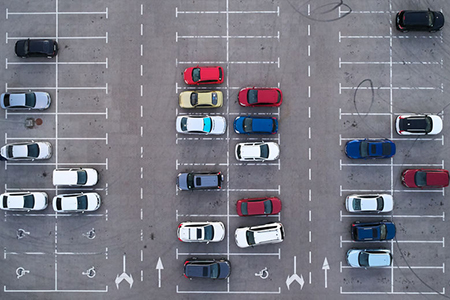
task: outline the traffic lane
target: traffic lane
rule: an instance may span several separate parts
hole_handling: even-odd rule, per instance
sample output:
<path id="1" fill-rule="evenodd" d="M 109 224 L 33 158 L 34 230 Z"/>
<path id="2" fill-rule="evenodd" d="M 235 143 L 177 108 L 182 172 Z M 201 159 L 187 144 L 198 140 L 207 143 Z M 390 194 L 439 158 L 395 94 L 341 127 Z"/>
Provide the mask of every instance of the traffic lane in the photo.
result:
<path id="1" fill-rule="evenodd" d="M 443 218 L 434 218 L 429 220 L 428 222 L 423 220 L 427 214 L 418 214 L 416 218 L 398 218 L 394 217 L 392 220 L 396 227 L 396 234 L 397 240 L 402 240 L 406 241 L 410 240 L 427 241 L 434 241 L 438 245 L 437 241 L 443 243 L 443 237 L 447 235 Z"/>
<path id="2" fill-rule="evenodd" d="M 383 38 L 371 39 L 362 37 L 362 35 L 371 36 L 379 35 L 373 32 L 373 27 L 369 27 L 369 30 L 365 30 L 365 34 L 356 30 L 353 25 L 351 30 L 344 29 L 340 31 L 340 42 L 338 46 L 346 51 L 342 51 L 336 52 L 344 63 L 350 62 L 354 63 L 357 62 L 363 64 L 357 66 L 355 71 L 361 70 L 361 67 L 366 67 L 363 62 L 389 62 L 389 47 L 390 43 L 388 38 Z M 381 30 L 380 35 L 389 37 L 389 24 L 388 27 Z M 372 49 L 376 49 L 376 51 L 368 51 L 368 46 Z M 381 66 L 388 69 L 390 67 L 386 64 Z M 361 37 L 359 38 L 350 38 L 353 36 Z M 386 78 L 378 78 L 382 80 L 386 80 Z"/>
<path id="3" fill-rule="evenodd" d="M 359 292 L 363 293 L 374 292 L 390 292 L 391 284 L 391 270 L 390 266 L 385 268 L 373 268 L 369 269 L 359 268 L 346 268 L 342 270 L 342 287 L 343 291 Z M 341 263 L 345 266 L 347 266 L 347 262 L 345 261 Z"/>
<path id="4" fill-rule="evenodd" d="M 91 165 L 95 168 L 101 165 L 102 166 L 106 164 L 108 146 L 106 143 L 106 137 L 99 136 L 90 141 L 88 137 L 82 137 L 81 140 L 77 140 L 76 137 L 64 137 L 69 140 L 58 140 L 58 149 L 54 149 L 58 152 L 58 158 L 60 163 L 64 162 L 64 164 L 70 164 L 70 162 L 74 162 L 77 164 L 81 164 L 85 163 Z"/>
<path id="5" fill-rule="evenodd" d="M 433 216 L 437 216 L 436 221 L 442 221 L 442 216 L 445 209 L 444 204 L 446 200 L 445 199 L 442 193 L 442 189 L 432 189 L 428 190 L 414 189 L 408 189 L 402 186 L 400 187 L 406 192 L 402 193 L 395 193 L 394 213 L 404 215 L 414 215 Z"/>
<path id="6" fill-rule="evenodd" d="M 68 88 L 75 87 L 73 88 L 84 87 L 100 89 L 104 90 L 106 86 L 105 77 L 102 73 L 104 66 L 94 65 L 65 65 L 59 66 L 58 73 L 58 86 L 62 88 Z M 101 59 L 104 61 L 104 58 Z"/>
<path id="7" fill-rule="evenodd" d="M 58 138 L 69 138 L 84 139 L 82 138 L 91 139 L 102 139 L 106 144 L 106 137 L 105 133 L 108 132 L 108 128 L 107 123 L 104 118 L 98 116 L 78 114 L 66 114 L 58 118 L 63 119 L 58 122 Z"/>
<path id="8" fill-rule="evenodd" d="M 8 88 L 8 92 L 17 91 L 25 91 L 33 88 L 34 91 L 46 91 L 44 87 L 54 88 L 56 79 L 55 70 L 56 66 L 51 59 L 44 58 L 29 58 L 31 59 L 21 60 L 21 65 L 9 66 L 7 69 L 14 72 L 7 72 L 11 75 L 5 80 Z M 45 63 L 41 65 L 30 64 L 32 63 Z"/>
<path id="9" fill-rule="evenodd" d="M 390 179 L 390 175 L 389 168 L 385 167 L 373 167 L 372 172 L 368 173 L 365 167 L 357 166 L 351 166 L 351 165 L 342 169 L 341 173 L 342 175 L 341 179 L 343 192 L 342 193 L 342 198 L 343 204 L 346 196 L 350 194 L 372 194 L 377 193 L 376 190 L 385 191 L 391 189 Z"/>
<path id="10" fill-rule="evenodd" d="M 53 165 L 37 164 L 39 165 L 27 166 L 8 166 L 8 170 L 3 178 L 3 182 L 6 187 L 6 192 L 33 191 L 44 191 L 48 193 L 52 192 L 47 190 L 55 188 L 52 183 L 52 174 L 54 167 Z"/>
<path id="11" fill-rule="evenodd" d="M 354 111 L 357 115 L 346 118 L 342 118 L 341 122 L 343 126 L 342 134 L 342 138 L 349 139 L 364 138 L 368 137 L 373 138 L 389 138 L 392 127 L 389 115 L 366 115 L 368 111 L 362 107 L 370 108 L 370 103 L 364 102 L 366 106 L 360 107 L 362 103 L 357 100 L 357 104 L 358 108 Z M 368 98 L 364 98 L 368 101 L 371 100 Z M 342 146 L 345 147 L 345 141 Z"/>
<path id="12" fill-rule="evenodd" d="M 281 60 L 279 61 L 278 56 L 274 56 L 269 60 L 260 61 L 249 57 L 242 63 L 231 63 L 228 69 L 229 79 L 228 77 L 229 86 L 234 88 L 230 93 L 230 99 L 237 101 L 233 102 L 230 102 L 230 105 L 235 103 L 239 105 L 237 100 L 239 91 L 240 88 L 251 87 L 278 87 L 278 83 L 280 82 L 281 70 L 278 66 L 279 63 L 281 68 Z M 254 110 L 262 112 L 270 108 L 250 108 Z M 276 110 L 276 108 L 271 108 L 272 110 Z M 234 89 L 236 87 L 239 89 Z"/>

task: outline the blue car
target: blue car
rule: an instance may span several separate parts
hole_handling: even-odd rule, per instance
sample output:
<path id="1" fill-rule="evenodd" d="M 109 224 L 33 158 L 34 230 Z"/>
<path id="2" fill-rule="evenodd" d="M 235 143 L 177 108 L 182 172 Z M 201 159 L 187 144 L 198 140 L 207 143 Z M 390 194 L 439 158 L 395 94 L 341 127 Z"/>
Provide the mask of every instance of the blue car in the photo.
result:
<path id="1" fill-rule="evenodd" d="M 394 238 L 396 233 L 396 228 L 393 222 L 384 221 L 367 223 L 361 223 L 358 221 L 352 224 L 351 231 L 352 239 L 355 241 L 377 241 L 390 240 Z"/>
<path id="2" fill-rule="evenodd" d="M 395 155 L 396 149 L 395 144 L 391 141 L 386 139 L 382 140 L 374 140 L 365 139 L 361 140 L 356 140 L 348 141 L 345 148 L 345 152 L 348 157 L 354 159 L 368 159 L 389 158 Z"/>
<path id="3" fill-rule="evenodd" d="M 266 117 L 246 116 L 242 116 L 236 118 L 234 122 L 234 129 L 236 133 L 241 134 L 276 134 L 278 129 L 278 122 L 277 118 L 273 117 Z"/>

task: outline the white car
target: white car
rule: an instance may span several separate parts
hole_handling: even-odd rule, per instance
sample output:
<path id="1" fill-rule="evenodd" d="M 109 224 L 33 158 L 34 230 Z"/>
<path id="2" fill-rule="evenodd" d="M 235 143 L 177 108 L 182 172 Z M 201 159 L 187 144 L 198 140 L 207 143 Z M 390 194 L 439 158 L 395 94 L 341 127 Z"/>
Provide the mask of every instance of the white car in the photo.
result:
<path id="1" fill-rule="evenodd" d="M 226 130 L 226 121 L 225 117 L 221 116 L 205 116 L 201 117 L 195 116 L 178 116 L 176 120 L 176 129 L 178 133 L 191 134 L 210 134 L 217 135 L 224 134 Z"/>
<path id="2" fill-rule="evenodd" d="M 386 267 L 390 266 L 392 262 L 392 258 L 390 250 L 384 249 L 350 249 L 347 253 L 347 260 L 348 264 L 352 267 L 361 268 L 382 267 Z"/>
<path id="3" fill-rule="evenodd" d="M 36 142 L 32 141 L 30 142 L 24 142 L 20 143 L 8 144 L 2 147 L 0 151 L 1 156 L 8 160 L 40 160 L 47 159 L 51 158 L 52 154 L 52 145 L 48 142 Z"/>
<path id="4" fill-rule="evenodd" d="M 352 212 L 377 212 L 379 213 L 392 211 L 393 207 L 393 199 L 392 195 L 386 194 L 370 194 L 366 195 L 350 195 L 346 197 L 346 203 L 345 203 L 347 211 Z"/>
<path id="5" fill-rule="evenodd" d="M 98 209 L 101 204 L 101 200 L 99 194 L 92 192 L 87 193 L 67 194 L 56 195 L 53 199 L 53 209 L 57 212 L 77 212 L 94 211 Z"/>
<path id="6" fill-rule="evenodd" d="M 396 130 L 399 135 L 437 135 L 442 131 L 443 127 L 443 122 L 441 117 L 437 115 L 401 115 L 396 117 Z"/>
<path id="7" fill-rule="evenodd" d="M 183 242 L 207 242 L 205 243 L 214 242 L 219 242 L 223 240 L 225 236 L 225 225 L 221 222 L 184 222 L 179 224 L 177 232 L 178 239 Z"/>
<path id="8" fill-rule="evenodd" d="M 42 110 L 46 109 L 50 106 L 51 100 L 50 95 L 46 92 L 27 92 L 25 93 L 5 93 L 1 94 L 0 99 L 0 105 L 3 109 L 26 110 L 36 109 L 37 110 Z"/>
<path id="9" fill-rule="evenodd" d="M 275 160 L 279 158 L 280 151 L 279 144 L 272 142 L 252 142 L 248 143 L 238 143 L 235 148 L 235 155 L 237 160 L 242 161 L 268 161 Z"/>
<path id="10" fill-rule="evenodd" d="M 0 208 L 4 210 L 15 211 L 43 210 L 47 207 L 48 203 L 48 195 L 44 192 L 15 192 L 11 193 L 4 193 L 0 195 L 0 199 L 2 199 L 0 204 Z"/>
<path id="11" fill-rule="evenodd" d="M 53 185 L 58 186 L 92 186 L 98 183 L 98 173 L 95 169 L 91 168 L 68 168 L 66 169 L 55 169 L 53 172 Z"/>
<path id="12" fill-rule="evenodd" d="M 240 227 L 236 229 L 235 234 L 235 240 L 238 247 L 243 248 L 251 247 L 263 244 L 268 244 L 279 243 L 283 241 L 285 235 L 284 228 L 282 224 L 277 222 L 265 224 L 248 227 Z"/>

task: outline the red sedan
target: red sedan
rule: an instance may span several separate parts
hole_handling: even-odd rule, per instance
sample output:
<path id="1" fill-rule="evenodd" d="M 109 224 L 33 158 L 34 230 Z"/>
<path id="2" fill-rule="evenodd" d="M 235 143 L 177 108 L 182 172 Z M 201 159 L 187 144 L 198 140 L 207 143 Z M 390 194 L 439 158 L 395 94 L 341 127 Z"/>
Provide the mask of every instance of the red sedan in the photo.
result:
<path id="1" fill-rule="evenodd" d="M 238 95 L 238 101 L 241 106 L 260 107 L 258 106 L 267 107 L 272 106 L 279 107 L 282 103 L 282 93 L 280 89 L 276 88 L 263 88 L 250 87 L 241 89 Z"/>
<path id="2" fill-rule="evenodd" d="M 237 208 L 237 212 L 239 216 L 263 215 L 278 214 L 281 210 L 281 200 L 276 197 L 266 197 L 262 198 L 251 198 L 238 200 L 236 208 Z"/>
<path id="3" fill-rule="evenodd" d="M 185 83 L 189 85 L 212 84 L 222 84 L 224 79 L 222 67 L 218 66 L 197 66 L 195 67 L 191 67 L 184 70 L 184 79 Z"/>
<path id="4" fill-rule="evenodd" d="M 402 184 L 407 187 L 414 188 L 438 188 L 447 187 L 449 184 L 449 172 L 444 169 L 408 169 L 403 171 L 402 176 Z"/>

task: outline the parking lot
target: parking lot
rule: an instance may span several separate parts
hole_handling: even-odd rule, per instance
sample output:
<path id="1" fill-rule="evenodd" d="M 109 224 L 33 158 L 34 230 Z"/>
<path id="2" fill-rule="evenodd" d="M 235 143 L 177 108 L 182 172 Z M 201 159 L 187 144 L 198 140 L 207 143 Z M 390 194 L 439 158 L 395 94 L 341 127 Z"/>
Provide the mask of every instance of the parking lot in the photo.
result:
<path id="1" fill-rule="evenodd" d="M 446 143 L 448 99 L 448 26 L 438 33 L 417 32 L 401 33 L 395 29 L 395 13 L 405 9 L 440 9 L 447 17 L 449 5 L 443 0 L 412 3 L 406 0 L 346 1 L 340 4 L 327 1 L 251 1 L 219 0 L 146 2 L 41 0 L 26 4 L 5 0 L 0 7 L 5 14 L 0 23 L 6 39 L 0 45 L 0 55 L 6 65 L 0 77 L 4 92 L 47 91 L 52 97 L 51 107 L 42 111 L 1 110 L 0 122 L 5 144 L 31 140 L 51 142 L 54 155 L 48 160 L 22 161 L 1 161 L 2 192 L 43 191 L 52 199 L 57 194 L 96 191 L 102 198 L 100 210 L 83 213 L 55 213 L 51 206 L 40 212 L 4 212 L 0 244 L 4 248 L 1 299 L 43 298 L 48 299 L 164 299 L 378 299 L 382 296 L 409 299 L 448 297 L 447 243 L 448 188 L 413 189 L 402 186 L 401 171 L 411 168 L 448 168 Z M 234 237 L 235 228 L 282 221 L 287 234 L 283 243 L 244 249 L 237 247 Z M 443 133 L 422 137 L 397 135 L 395 127 L 395 116 L 416 113 L 433 113 L 443 117 Z M 176 227 L 184 221 L 223 221 L 226 232 L 224 240 L 217 243 L 183 243 L 177 240 Z M 183 275 L 183 263 L 192 257 L 229 259 L 232 273 L 227 280 L 188 280 Z M 380 160 L 352 160 L 343 152 L 347 141 L 366 138 L 391 140 L 397 145 L 394 157 Z M 186 135 L 175 132 L 175 117 L 192 115 L 225 116 L 228 126 L 224 135 Z M 344 203 L 347 194 L 387 193 L 394 197 L 392 214 L 354 214 L 346 211 Z M 393 221 L 398 231 L 394 240 L 378 242 L 353 242 L 349 229 L 354 221 Z M 99 184 L 86 188 L 64 188 L 52 186 L 53 168 L 90 167 L 99 171 Z M 345 257 L 350 248 L 389 249 L 394 257 L 391 267 L 375 269 L 350 268 Z M 238 93 L 243 87 L 277 87 L 283 91 L 283 104 L 279 107 L 255 108 L 239 106 Z M 263 162 L 239 162 L 235 157 L 236 143 L 262 140 L 280 144 L 280 159 Z M 194 171 L 223 172 L 224 182 L 219 190 L 180 191 L 175 184 L 177 173 Z M 279 122 L 278 134 L 246 136 L 233 132 L 233 122 L 237 115 L 276 116 Z M 225 102 L 222 108 L 189 110 L 178 107 L 178 93 L 195 89 L 222 90 Z M 14 55 L 15 41 L 28 38 L 47 38 L 57 40 L 60 50 L 55 58 L 20 58 Z M 254 217 L 239 217 L 236 211 L 236 200 L 270 196 L 279 197 L 283 204 L 280 214 Z M 185 68 L 198 65 L 221 66 L 225 75 L 223 84 L 195 87 L 184 84 L 182 73 Z"/>

